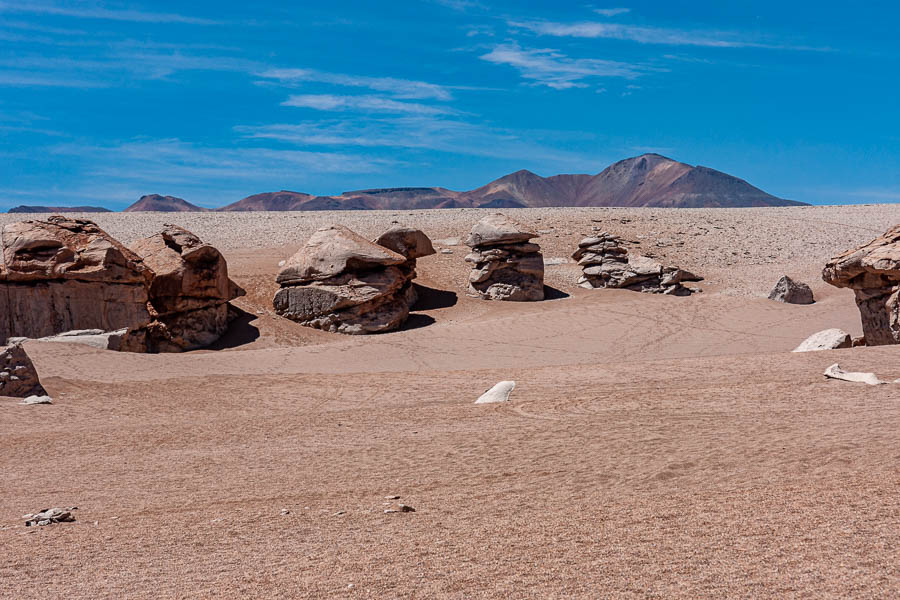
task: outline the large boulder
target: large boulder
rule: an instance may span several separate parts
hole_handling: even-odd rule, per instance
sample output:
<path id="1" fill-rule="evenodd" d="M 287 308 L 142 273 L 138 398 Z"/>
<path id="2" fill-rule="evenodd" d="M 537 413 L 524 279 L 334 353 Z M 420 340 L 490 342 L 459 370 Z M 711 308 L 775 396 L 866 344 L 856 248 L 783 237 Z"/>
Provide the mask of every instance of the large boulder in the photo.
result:
<path id="1" fill-rule="evenodd" d="M 848 348 L 852 347 L 852 340 L 850 334 L 836 328 L 821 331 L 811 335 L 792 351 L 795 352 L 802 352 L 817 351 Z"/>
<path id="2" fill-rule="evenodd" d="M 13 344 L 7 347 L 0 347 L 0 396 L 6 396 L 24 398 L 31 396 L 44 396 L 48 394 L 41 384 L 34 365 L 24 348 L 18 344 Z"/>
<path id="3" fill-rule="evenodd" d="M 814 298 L 813 293 L 807 284 L 795 281 L 786 275 L 780 278 L 768 296 L 770 300 L 791 304 L 810 304 L 814 303 Z"/>
<path id="4" fill-rule="evenodd" d="M 866 344 L 872 346 L 900 343 L 900 300 L 897 295 L 900 282 L 900 224 L 869 243 L 833 258 L 827 263 L 823 271 L 823 280 L 835 287 L 853 289 L 860 314 Z"/>
<path id="5" fill-rule="evenodd" d="M 544 299 L 544 263 L 539 244 L 529 242 L 538 234 L 502 215 L 498 214 L 486 217 L 474 225 L 471 234 L 465 243 L 472 248 L 472 252 L 465 257 L 465 261 L 472 264 L 468 285 L 469 295 L 490 300 L 523 301 L 535 301 Z"/>
<path id="6" fill-rule="evenodd" d="M 371 242 L 342 226 L 331 226 L 318 229 L 304 247 L 288 260 L 276 278 L 281 287 L 272 300 L 276 313 L 310 327 L 347 334 L 371 334 L 397 329 L 407 320 L 411 303 L 415 300 L 412 284 L 415 273 L 415 259 L 428 253 L 431 243 L 422 233 L 415 230 L 403 232 L 388 232 L 379 238 L 385 245 Z M 397 253 L 385 246 L 393 246 L 405 253 Z"/>
<path id="7" fill-rule="evenodd" d="M 699 281 L 703 279 L 690 272 L 674 266 L 665 266 L 652 258 L 628 253 L 621 239 L 608 233 L 602 233 L 582 240 L 572 257 L 582 268 L 582 276 L 578 281 L 579 285 L 588 289 L 601 288 L 619 288 L 650 293 L 658 293 L 681 296 L 689 295 L 695 290 L 683 285 L 684 282 Z"/>
<path id="8" fill-rule="evenodd" d="M 398 266 L 410 282 L 416 277 L 416 271 L 417 259 L 436 253 L 431 241 L 423 231 L 400 225 L 394 225 L 373 241 L 375 243 L 405 257 L 406 262 Z M 406 288 L 406 296 L 407 304 L 411 307 L 419 300 L 414 286 L 409 284 Z"/>
<path id="9" fill-rule="evenodd" d="M 143 342 L 151 352 L 175 352 L 205 347 L 216 341 L 226 332 L 230 318 L 229 301 L 246 294 L 244 290 L 229 279 L 226 260 L 216 248 L 202 242 L 197 236 L 179 226 L 165 225 L 162 231 L 150 237 L 134 242 L 132 248 L 152 271 L 153 276 L 149 286 L 149 298 L 153 320 L 140 332 L 132 332 L 130 336 L 145 334 Z"/>
<path id="10" fill-rule="evenodd" d="M 10 337 L 38 338 L 76 329 L 100 329 L 105 331 L 140 326 L 148 322 L 148 286 L 153 274 L 138 256 L 115 240 L 91 221 L 52 216 L 44 220 L 13 223 L 4 226 L 0 239 L 0 344 Z"/>

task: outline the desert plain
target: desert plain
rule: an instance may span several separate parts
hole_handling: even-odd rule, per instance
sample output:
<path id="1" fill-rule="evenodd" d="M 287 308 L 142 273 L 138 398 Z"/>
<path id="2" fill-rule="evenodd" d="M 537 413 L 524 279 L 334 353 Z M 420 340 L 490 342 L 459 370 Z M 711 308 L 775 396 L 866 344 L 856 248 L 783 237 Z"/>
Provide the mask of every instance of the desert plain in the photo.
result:
<path id="1" fill-rule="evenodd" d="M 0 397 L 0 596 L 12 598 L 278 598 L 895 597 L 900 594 L 900 384 L 873 386 L 825 379 L 828 365 L 900 379 L 900 348 L 887 346 L 791 354 L 809 334 L 835 326 L 857 336 L 862 331 L 852 292 L 823 284 L 820 271 L 829 257 L 869 241 L 900 221 L 900 206 L 866 206 L 739 209 L 510 209 L 502 212 L 540 232 L 549 299 L 532 303 L 492 302 L 466 297 L 465 235 L 485 210 L 216 213 L 115 213 L 86 215 L 125 244 L 155 232 L 163 222 L 183 226 L 225 253 L 231 278 L 248 291 L 234 304 L 245 311 L 215 348 L 181 354 L 128 354 L 69 344 L 26 343 L 54 405 L 25 406 Z M 372 239 L 395 222 L 421 228 L 439 251 L 418 261 L 419 303 L 402 331 L 369 336 L 347 336 L 310 329 L 275 315 L 271 305 L 279 263 L 298 249 L 317 227 L 338 222 Z M 602 230 L 623 237 L 631 249 L 704 276 L 700 294 L 678 297 L 576 287 L 580 268 L 569 257 L 583 237 Z M 774 303 L 765 296 L 784 274 L 811 285 L 817 302 L 807 306 Z M 21 515 L 52 506 L 77 506 L 76 522 L 26 528 Z M 518 382 L 508 403 L 475 406 L 474 399 L 501 379 Z M 0 225 L 30 217 L 0 214 Z M 401 502 L 416 512 L 385 513 Z"/>

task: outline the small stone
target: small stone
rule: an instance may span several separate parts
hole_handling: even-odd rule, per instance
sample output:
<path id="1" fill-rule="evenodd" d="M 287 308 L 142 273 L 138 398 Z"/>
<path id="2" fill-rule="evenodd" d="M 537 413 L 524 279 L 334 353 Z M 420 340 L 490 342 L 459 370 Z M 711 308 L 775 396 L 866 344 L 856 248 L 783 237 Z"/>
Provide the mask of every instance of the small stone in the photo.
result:
<path id="1" fill-rule="evenodd" d="M 441 254 L 453 254 L 453 250 L 452 250 L 448 248 L 443 248 L 440 250 Z"/>
<path id="2" fill-rule="evenodd" d="M 511 393 L 514 389 L 516 385 L 515 381 L 501 381 L 485 392 L 475 401 L 475 404 L 482 404 L 504 402 L 508 401 Z"/>
<path id="3" fill-rule="evenodd" d="M 332 514 L 334 515 L 331 516 L 341 516 L 345 514 L 345 511 L 338 511 Z"/>
<path id="4" fill-rule="evenodd" d="M 399 500 L 401 496 L 397 495 L 391 495 L 384 498 L 387 500 Z"/>
<path id="5" fill-rule="evenodd" d="M 25 405 L 48 404 L 52 404 L 52 398 L 48 396 L 44 395 L 41 396 L 33 395 L 24 399 L 20 404 Z"/>
<path id="6" fill-rule="evenodd" d="M 280 512 L 281 515 L 289 515 L 290 513 L 289 509 L 283 508 Z"/>

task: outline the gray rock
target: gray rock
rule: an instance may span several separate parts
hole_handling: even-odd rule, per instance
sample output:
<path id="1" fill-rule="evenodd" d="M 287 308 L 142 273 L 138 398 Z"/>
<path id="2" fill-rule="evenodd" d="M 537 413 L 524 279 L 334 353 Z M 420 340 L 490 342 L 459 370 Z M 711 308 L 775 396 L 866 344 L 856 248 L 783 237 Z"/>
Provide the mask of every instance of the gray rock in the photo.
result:
<path id="1" fill-rule="evenodd" d="M 39 395 L 33 395 L 25 398 L 21 403 L 23 405 L 50 404 L 52 404 L 52 397 L 45 395 L 37 396 Z"/>
<path id="2" fill-rule="evenodd" d="M 813 293 L 809 286 L 801 282 L 797 282 L 785 275 L 780 278 L 768 296 L 770 300 L 793 304 L 810 304 L 814 303 Z"/>
<path id="3" fill-rule="evenodd" d="M 544 262 L 539 245 L 528 241 L 538 235 L 502 215 L 490 215 L 475 225 L 466 244 L 472 247 L 473 252 L 466 256 L 465 260 L 473 265 L 469 278 L 468 294 L 472 296 L 490 300 L 523 301 L 543 300 L 544 296 Z"/>
<path id="4" fill-rule="evenodd" d="M 834 328 L 818 332 L 810 336 L 792 351 L 795 352 L 802 352 L 817 351 L 848 348 L 852 347 L 852 340 L 849 334 L 839 329 Z"/>

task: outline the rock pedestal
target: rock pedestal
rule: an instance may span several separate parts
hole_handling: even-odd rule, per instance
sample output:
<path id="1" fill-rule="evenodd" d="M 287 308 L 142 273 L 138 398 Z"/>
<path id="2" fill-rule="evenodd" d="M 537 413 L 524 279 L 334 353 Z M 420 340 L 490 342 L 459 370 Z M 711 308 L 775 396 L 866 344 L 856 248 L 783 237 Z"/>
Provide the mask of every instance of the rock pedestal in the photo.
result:
<path id="1" fill-rule="evenodd" d="M 0 344 L 10 337 L 39 338 L 75 329 L 100 329 L 106 331 L 140 326 L 148 322 L 148 284 L 153 275 L 137 255 L 120 244 L 91 221 L 53 216 L 43 221 L 29 221 L 7 224 L 2 231 L 2 258 L 0 262 Z"/>
<path id="2" fill-rule="evenodd" d="M 860 314 L 866 345 L 872 346 L 900 343 L 900 301 L 897 296 L 900 283 L 900 224 L 869 243 L 831 259 L 823 269 L 823 280 L 833 286 L 853 289 Z"/>
<path id="3" fill-rule="evenodd" d="M 436 253 L 431 241 L 422 231 L 397 224 L 386 231 L 373 242 L 405 257 L 406 262 L 398 266 L 410 285 L 405 285 L 407 305 L 411 308 L 417 303 L 418 297 L 414 286 L 410 284 L 416 276 L 416 269 L 417 259 Z"/>
<path id="4" fill-rule="evenodd" d="M 30 396 L 45 396 L 47 393 L 41 384 L 35 367 L 22 345 L 14 344 L 7 347 L 0 347 L 0 396 L 8 396 L 22 398 L 26 398 Z"/>
<path id="5" fill-rule="evenodd" d="M 583 268 L 583 274 L 577 283 L 584 288 L 620 288 L 643 292 L 668 294 L 680 296 L 690 295 L 694 290 L 683 285 L 683 282 L 698 281 L 703 279 L 677 267 L 666 267 L 651 258 L 639 255 L 630 255 L 620 239 L 607 233 L 601 234 L 583 239 L 579 244 L 579 248 L 572 256 Z"/>
<path id="6" fill-rule="evenodd" d="M 468 293 L 472 296 L 490 300 L 523 301 L 544 300 L 544 264 L 539 244 L 529 242 L 539 235 L 501 214 L 487 216 L 476 224 L 465 244 L 473 250 L 464 260 L 474 265 L 469 277 Z"/>
<path id="7" fill-rule="evenodd" d="M 310 327 L 348 334 L 365 334 L 389 331 L 400 327 L 407 319 L 409 312 L 409 296 L 415 269 L 410 270 L 409 257 L 367 240 L 343 226 L 331 226 L 318 229 L 304 247 L 289 259 L 278 274 L 277 281 L 281 286 L 274 298 L 273 303 L 276 313 Z"/>

